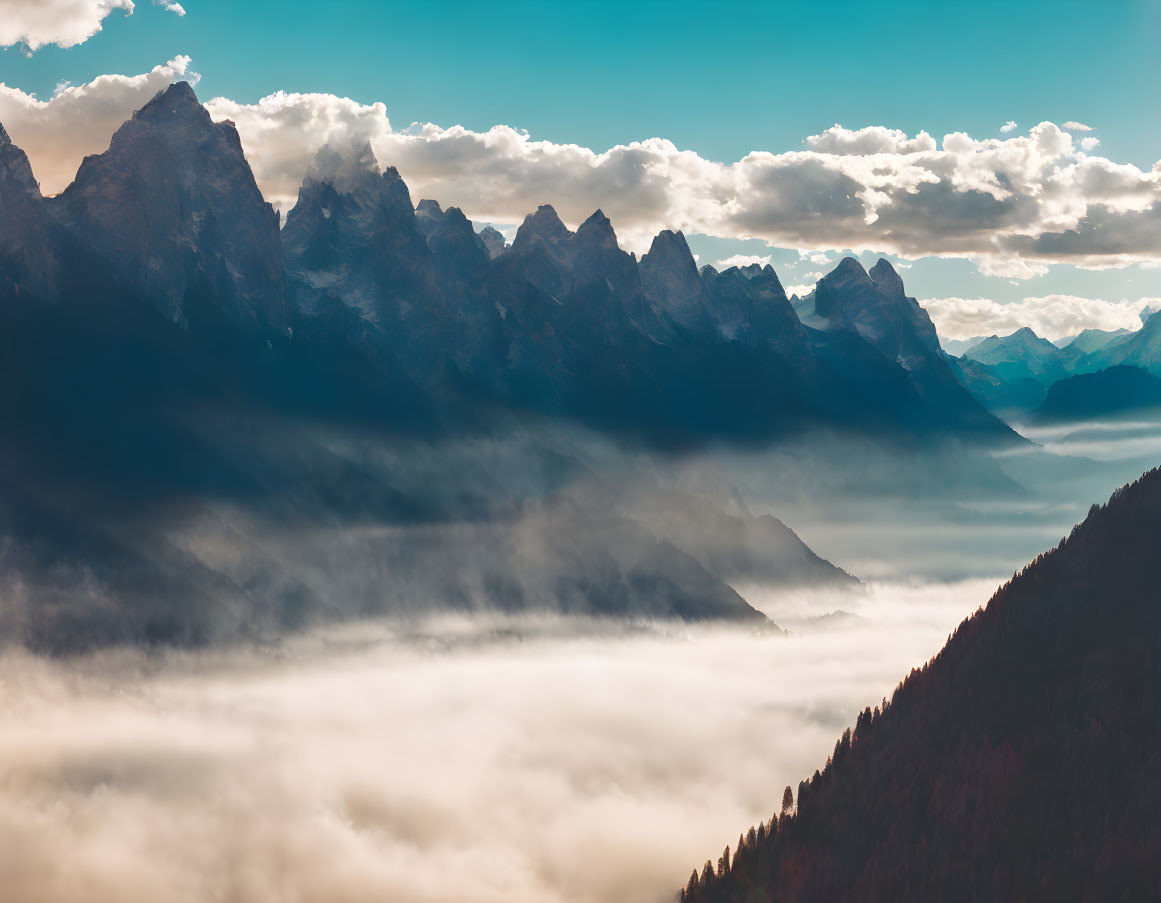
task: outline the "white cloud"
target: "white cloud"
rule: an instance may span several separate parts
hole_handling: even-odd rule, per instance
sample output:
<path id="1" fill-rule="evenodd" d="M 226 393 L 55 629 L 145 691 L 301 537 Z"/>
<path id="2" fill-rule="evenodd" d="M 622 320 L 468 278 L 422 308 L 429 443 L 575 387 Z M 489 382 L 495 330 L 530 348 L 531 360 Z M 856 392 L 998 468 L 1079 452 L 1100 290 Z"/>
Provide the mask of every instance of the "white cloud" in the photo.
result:
<path id="1" fill-rule="evenodd" d="M 815 284 L 804 284 L 785 285 L 784 288 L 787 296 L 793 296 L 804 297 L 815 290 Z"/>
<path id="2" fill-rule="evenodd" d="M 1080 139 L 1080 147 L 1086 152 L 1090 152 L 1100 145 L 1100 139 L 1092 136 L 1088 136 Z"/>
<path id="3" fill-rule="evenodd" d="M 150 98 L 176 80 L 186 79 L 196 84 L 198 77 L 192 70 L 189 56 L 178 56 L 148 73 L 136 76 L 104 75 L 84 85 L 58 84 L 50 100 L 44 101 L 0 82 L 0 119 L 13 141 L 26 151 L 43 192 L 47 195 L 57 194 L 71 182 L 83 157 L 106 150 L 112 133 Z"/>
<path id="4" fill-rule="evenodd" d="M 268 199 L 284 211 L 293 203 L 309 161 L 324 141 L 342 137 L 366 138 L 383 164 L 397 166 L 416 198 L 428 197 L 461 207 L 474 220 L 513 223 L 544 202 L 553 204 L 567 224 L 576 226 L 599 206 L 611 217 L 624 247 L 642 252 L 663 227 L 728 239 L 758 239 L 772 246 L 817 251 L 837 249 L 872 250 L 906 258 L 936 256 L 972 258 L 984 273 L 1019 279 L 1042 273 L 1055 261 L 1098 269 L 1161 259 L 1161 166 L 1147 171 L 1091 154 L 1061 127 L 1045 122 L 1018 136 L 977 140 L 964 133 L 949 133 L 940 142 L 923 132 L 914 137 L 880 126 L 852 131 L 838 126 L 806 139 L 807 150 L 778 153 L 756 151 L 735 162 L 714 162 L 657 137 L 600 152 L 578 145 L 539 141 L 512 126 L 498 125 L 484 132 L 427 123 L 393 130 L 384 103 L 364 104 L 334 95 L 278 93 L 248 105 L 217 97 L 206 103 L 213 117 L 235 121 L 257 179 Z M 68 88 L 50 102 L 71 113 L 67 122 L 15 89 L 0 89 L 0 122 L 17 110 L 13 139 L 25 146 L 47 190 L 60 191 L 62 170 L 74 171 L 83 153 L 99 149 L 120 119 L 146 99 L 145 81 L 166 81 L 154 76 L 105 76 L 87 85 Z M 130 103 L 128 84 L 141 85 Z"/>
<path id="5" fill-rule="evenodd" d="M 767 255 L 763 256 L 753 255 L 736 254 L 726 258 L 716 261 L 714 267 L 720 271 L 733 267 L 744 267 L 756 264 L 760 266 L 770 265 L 772 259 L 772 255 Z"/>
<path id="6" fill-rule="evenodd" d="M 937 146 L 934 138 L 923 130 L 913 139 L 902 131 L 881 126 L 873 126 L 855 130 L 846 129 L 837 123 L 821 134 L 808 137 L 805 143 L 810 150 L 825 154 L 866 156 L 880 154 L 903 154 L 935 151 Z"/>
<path id="7" fill-rule="evenodd" d="M 1013 131 L 1018 127 L 1018 123 L 1014 120 L 1008 120 L 1000 128 L 1000 133 L 1009 133 Z"/>
<path id="8" fill-rule="evenodd" d="M 385 105 L 381 103 L 366 105 L 327 94 L 304 94 L 279 92 L 263 98 L 255 104 L 239 104 L 224 98 L 213 98 L 206 105 L 215 120 L 230 119 L 237 126 L 257 181 L 268 201 L 285 212 L 293 206 L 306 169 L 317 150 L 329 141 L 367 140 L 376 148 L 385 166 L 393 161 L 380 150 L 393 136 Z M 473 218 L 484 221 L 521 222 L 522 214 L 493 217 L 476 214 Z M 421 186 L 409 180 L 413 198 L 434 197 L 446 202 L 444 197 L 416 192 Z"/>
<path id="9" fill-rule="evenodd" d="M 1090 132 L 1094 130 L 1091 126 L 1075 121 L 1069 121 L 1065 122 L 1062 126 L 1065 130 L 1084 132 Z"/>
<path id="10" fill-rule="evenodd" d="M 815 252 L 800 250 L 799 255 L 800 259 L 819 266 L 829 266 L 832 262 L 830 256 L 824 252 Z"/>
<path id="11" fill-rule="evenodd" d="M 155 5 L 160 6 L 167 11 L 173 13 L 179 17 L 185 17 L 186 11 L 180 3 L 169 0 L 154 0 Z"/>
<path id="12" fill-rule="evenodd" d="M 789 638 L 726 627 L 605 624 L 547 617 L 450 619 L 408 627 L 402 637 L 390 624 L 366 623 L 291 639 L 271 651 L 115 652 L 59 663 L 8 650 L 0 655 L 0 865 L 6 899 L 49 903 L 226 900 L 266 903 L 306 900 L 513 903 L 610 903 L 670 900 L 693 868 L 780 805 L 782 790 L 821 767 L 844 728 L 941 646 L 952 628 L 992 593 L 995 580 L 955 585 L 880 587 L 845 601 L 868 619 Z M 805 614 L 822 614 L 818 600 L 801 599 Z"/>
<path id="13" fill-rule="evenodd" d="M 1160 301 L 1155 298 L 1113 301 L 1058 294 L 1053 294 L 1005 304 L 984 298 L 967 299 L 954 297 L 921 301 L 943 339 L 964 339 L 977 336 L 1006 335 L 1028 325 L 1040 336 L 1053 340 L 1076 334 L 1087 328 L 1107 330 L 1127 329 L 1134 330 L 1140 327 L 1139 313 L 1145 308 Z"/>
<path id="14" fill-rule="evenodd" d="M 20 45 L 28 55 L 46 45 L 54 44 L 65 49 L 82 43 L 102 29 L 103 20 L 115 10 L 120 10 L 130 16 L 134 10 L 134 0 L 0 0 L 0 47 Z"/>

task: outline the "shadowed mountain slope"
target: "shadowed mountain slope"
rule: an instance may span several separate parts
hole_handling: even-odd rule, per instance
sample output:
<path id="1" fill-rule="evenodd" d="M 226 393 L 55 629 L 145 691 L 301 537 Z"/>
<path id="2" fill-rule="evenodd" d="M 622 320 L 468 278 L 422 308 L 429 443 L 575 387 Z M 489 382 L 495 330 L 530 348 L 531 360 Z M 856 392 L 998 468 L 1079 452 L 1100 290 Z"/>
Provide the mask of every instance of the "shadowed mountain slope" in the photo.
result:
<path id="1" fill-rule="evenodd" d="M 1088 420 L 1122 416 L 1140 412 L 1161 410 L 1161 379 L 1138 367 L 1120 365 L 1092 373 L 1076 375 L 1056 382 L 1049 388 L 1046 398 L 1037 410 L 1034 418 L 1037 423 Z"/>
<path id="2" fill-rule="evenodd" d="M 1161 471 L 1155 469 L 1099 506 L 1055 549 L 1043 555 L 1001 587 L 985 607 L 962 624 L 930 664 L 911 673 L 884 708 L 862 712 L 853 731 L 844 732 L 827 767 L 799 785 L 796 809 L 746 835 L 735 854 L 693 876 L 682 896 L 685 903 L 893 901 L 1079 901 L 1155 899 L 1161 891 L 1161 828 L 1155 815 L 1161 805 L 1161 611 L 1157 590 L 1161 577 Z"/>

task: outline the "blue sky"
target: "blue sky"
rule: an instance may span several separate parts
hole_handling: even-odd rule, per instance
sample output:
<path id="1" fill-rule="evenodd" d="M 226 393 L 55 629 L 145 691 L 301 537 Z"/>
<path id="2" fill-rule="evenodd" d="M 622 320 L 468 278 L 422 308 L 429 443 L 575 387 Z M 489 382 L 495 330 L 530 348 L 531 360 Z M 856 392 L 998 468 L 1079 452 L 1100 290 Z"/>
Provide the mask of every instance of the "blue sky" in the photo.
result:
<path id="1" fill-rule="evenodd" d="M 1099 123 L 1103 151 L 1115 159 L 1149 166 L 1161 157 L 1161 4 L 1154 0 L 932 0 L 781 2 L 504 2 L 271 2 L 267 0 L 189 0 L 183 19 L 141 2 L 131 18 L 114 12 L 97 38 L 67 50 L 47 46 L 28 60 L 12 49 L 0 57 L 0 80 L 45 95 L 63 78 L 78 84 L 104 72 L 139 73 L 179 53 L 191 55 L 203 78 L 198 93 L 251 101 L 277 90 L 331 92 L 367 102 L 383 99 L 394 122 L 429 121 L 480 129 L 501 122 L 527 129 L 538 137 L 599 148 L 659 134 L 714 159 L 736 159 L 752 149 L 789 149 L 837 121 L 848 127 L 880 125 L 938 135 L 962 129 L 978 137 L 995 134 L 1009 118 L 1028 125 L 1045 119 Z"/>
<path id="2" fill-rule="evenodd" d="M 527 130 L 535 139 L 596 149 L 659 135 L 710 160 L 732 162 L 755 150 L 791 151 L 837 122 L 850 129 L 878 125 L 936 137 L 960 130 L 978 139 L 1000 136 L 1004 122 L 1015 120 L 1020 134 L 1042 120 L 1092 125 L 1102 156 L 1148 171 L 1161 156 L 1161 2 L 1157 0 L 1083 0 L 832 2 L 332 3 L 189 0 L 182 18 L 141 0 L 132 16 L 113 11 L 98 34 L 68 49 L 47 45 L 26 58 L 16 46 L 0 53 L 0 83 L 47 99 L 61 80 L 78 86 L 104 73 L 141 74 L 181 53 L 192 57 L 202 100 L 221 95 L 246 104 L 279 90 L 335 94 L 365 103 L 382 100 L 395 130 L 415 121 L 482 131 L 500 123 Z M 969 260 L 915 259 L 907 276 L 909 289 L 919 295 L 987 297 L 1006 302 L 1053 293 L 1108 297 L 1161 296 L 1161 270 L 1133 267 L 1099 271 L 1054 264 L 1044 275 L 1018 280 L 983 275 Z M 703 263 L 737 254 L 769 256 L 790 285 L 819 267 L 757 240 L 690 237 Z"/>

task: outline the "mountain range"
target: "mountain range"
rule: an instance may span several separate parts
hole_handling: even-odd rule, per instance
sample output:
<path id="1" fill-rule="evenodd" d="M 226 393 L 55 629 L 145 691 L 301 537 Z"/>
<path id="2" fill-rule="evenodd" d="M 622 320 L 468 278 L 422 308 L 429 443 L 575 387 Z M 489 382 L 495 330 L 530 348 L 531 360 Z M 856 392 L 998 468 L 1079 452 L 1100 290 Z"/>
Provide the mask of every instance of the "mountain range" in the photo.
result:
<path id="1" fill-rule="evenodd" d="M 380 164 L 366 143 L 321 148 L 284 223 L 260 193 L 232 122 L 214 122 L 187 82 L 160 92 L 114 133 L 107 151 L 84 158 L 74 182 L 56 197 L 43 198 L 25 154 L 0 130 L 0 413 L 8 427 L 0 441 L 5 490 L 0 496 L 5 562 L 34 598 L 11 629 L 51 647 L 124 639 L 202 641 L 221 632 L 254 632 L 339 609 L 349 613 L 485 606 L 696 617 L 756 615 L 725 581 L 752 576 L 792 582 L 851 578 L 809 551 L 786 526 L 702 499 L 703 512 L 677 497 L 626 508 L 619 478 L 600 471 L 570 437 L 580 431 L 658 456 L 718 444 L 749 448 L 816 431 L 893 443 L 902 448 L 1022 441 L 961 386 L 927 316 L 886 260 L 868 270 L 845 258 L 797 311 L 771 266 L 698 269 L 682 233 L 663 230 L 640 260 L 620 247 L 610 220 L 598 209 L 573 232 L 547 204 L 526 217 L 509 246 L 495 229 L 477 230 L 459 209 L 413 198 L 397 170 Z M 470 537 L 480 553 L 456 573 L 442 572 L 438 562 Z M 326 532 L 327 543 L 303 549 L 290 535 L 290 523 Z M 506 450 L 468 466 L 473 443 Z M 676 513 L 661 526 L 642 526 L 660 508 Z M 250 545 L 246 564 L 225 550 Z"/>
<path id="2" fill-rule="evenodd" d="M 853 729 L 843 733 L 825 767 L 784 795 L 780 812 L 742 837 L 734 851 L 694 872 L 681 896 L 683 903 L 987 900 L 1070 901 L 1155 899 L 1161 886 L 1161 832 L 1155 815 L 1161 802 L 1159 737 L 1161 606 L 1157 606 L 1158 539 L 1161 535 L 1161 470 L 1154 470 L 1092 510 L 1060 545 L 1028 565 L 957 629 L 939 655 L 907 677 L 887 704 L 861 712 Z"/>
<path id="3" fill-rule="evenodd" d="M 1141 312 L 1142 327 L 1136 331 L 1087 329 L 1065 341 L 1050 342 L 1025 326 L 1006 336 L 995 335 L 942 343 L 953 370 L 963 386 L 987 409 L 1008 420 L 1028 420 L 1045 401 L 1053 384 L 1077 376 L 1126 367 L 1145 371 L 1155 376 L 1161 376 L 1161 321 L 1152 316 L 1152 308 Z M 1104 403 L 1095 395 L 1085 403 L 1086 416 L 1117 415 L 1142 406 L 1134 396 L 1122 397 L 1117 391 L 1122 387 L 1131 390 L 1121 370 L 1122 376 L 1104 377 Z M 1065 409 L 1059 408 L 1051 416 L 1059 419 Z M 1098 382 L 1082 381 L 1081 385 L 1091 388 Z"/>
<path id="4" fill-rule="evenodd" d="M 56 198 L 42 199 L 25 157 L 5 136 L 1 257 L 8 293 L 26 302 L 137 305 L 192 337 L 265 346 L 273 358 L 301 357 L 319 367 L 320 347 L 299 353 L 295 345 L 340 343 L 393 387 L 405 386 L 445 430 L 463 425 L 458 401 L 571 418 L 603 428 L 635 432 L 655 441 L 758 440 L 820 425 L 918 436 L 1003 439 L 1011 434 L 960 388 L 942 359 L 933 326 L 885 260 L 868 272 L 849 258 L 819 284 L 813 321 L 800 320 L 770 266 L 698 271 L 682 234 L 663 231 L 640 261 L 619 247 L 611 222 L 598 210 L 573 233 L 547 204 L 528 216 L 507 248 L 492 229 L 487 242 L 460 211 L 425 199 L 416 207 L 396 169 L 381 170 L 369 145 L 321 149 L 283 226 L 259 192 L 232 123 L 212 121 L 188 84 L 180 81 L 151 100 L 115 133 L 106 152 L 85 158 L 73 183 Z M 102 287 L 121 296 L 114 303 L 93 297 Z M 105 285 L 92 285 L 87 270 L 98 268 Z"/>

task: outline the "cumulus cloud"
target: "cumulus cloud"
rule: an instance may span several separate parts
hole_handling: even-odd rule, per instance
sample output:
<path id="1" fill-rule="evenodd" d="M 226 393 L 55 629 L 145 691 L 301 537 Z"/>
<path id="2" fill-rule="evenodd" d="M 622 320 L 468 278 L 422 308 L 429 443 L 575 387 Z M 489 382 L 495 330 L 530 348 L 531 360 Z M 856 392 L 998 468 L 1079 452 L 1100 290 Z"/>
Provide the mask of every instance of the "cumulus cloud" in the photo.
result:
<path id="1" fill-rule="evenodd" d="M 120 10 L 130 16 L 135 9 L 133 0 L 0 0 L 0 47 L 21 46 L 28 55 L 46 45 L 54 44 L 62 48 L 68 48 L 84 42 L 102 29 L 103 20 L 115 10 Z"/>
<path id="2" fill-rule="evenodd" d="M 216 120 L 228 119 L 236 123 L 257 181 L 268 201 L 284 211 L 292 207 L 308 165 L 318 149 L 329 142 L 339 144 L 349 141 L 367 141 L 380 150 L 394 135 L 383 103 L 365 104 L 327 94 L 305 94 L 280 92 L 262 98 L 255 104 L 240 104 L 221 97 L 210 100 L 206 105 Z M 414 199 L 430 196 L 416 193 L 417 185 L 409 183 Z M 379 150 L 380 159 L 388 166 L 392 161 Z M 521 217 L 497 217 L 501 221 L 520 221 Z M 476 219 L 490 219 L 476 215 Z"/>
<path id="3" fill-rule="evenodd" d="M 1094 130 L 1091 126 L 1075 121 L 1070 120 L 1063 123 L 1062 128 L 1072 131 L 1086 132 L 1090 132 Z"/>
<path id="4" fill-rule="evenodd" d="M 166 11 L 173 13 L 179 17 L 183 17 L 187 14 L 184 8 L 180 3 L 170 0 L 154 0 L 155 5 L 161 6 Z"/>
<path id="5" fill-rule="evenodd" d="M 1140 312 L 1161 300 L 1154 298 L 1114 301 L 1059 294 L 1053 294 L 1005 304 L 984 298 L 967 299 L 954 297 L 920 301 L 933 321 L 940 336 L 945 339 L 964 339 L 978 336 L 1007 335 L 1022 327 L 1029 326 L 1040 336 L 1054 340 L 1077 334 L 1087 328 L 1111 330 L 1140 328 Z"/>
<path id="6" fill-rule="evenodd" d="M 459 206 L 476 221 L 516 223 L 541 203 L 552 203 L 568 225 L 577 225 L 599 206 L 610 216 L 625 247 L 642 252 L 661 228 L 733 239 L 758 239 L 772 246 L 818 251 L 840 248 L 886 252 L 904 258 L 938 256 L 971 258 L 988 274 L 1020 279 L 1042 273 L 1055 261 L 1096 268 L 1161 259 L 1161 169 L 1144 170 L 1097 156 L 1057 125 L 1045 121 L 1021 136 L 978 140 L 960 132 L 936 138 L 878 126 L 854 130 L 836 126 L 806 139 L 806 150 L 779 153 L 756 151 L 735 162 L 712 161 L 659 137 L 599 151 L 578 145 L 542 141 L 506 124 L 482 132 L 427 123 L 394 130 L 383 103 L 365 104 L 332 95 L 278 92 L 249 105 L 215 97 L 206 104 L 214 118 L 233 120 L 266 197 L 283 211 L 291 206 L 310 160 L 324 142 L 342 137 L 369 140 L 382 164 L 397 166 L 415 195 Z M 29 121 L 25 139 L 34 167 L 45 171 L 44 153 L 80 160 L 79 142 L 113 131 L 106 118 L 85 119 L 79 108 L 68 123 L 86 122 L 75 142 L 63 128 L 44 138 Z M 98 81 L 67 90 L 105 110 L 105 94 L 118 85 Z M 7 88 L 6 106 L 41 111 L 36 100 Z"/>
<path id="7" fill-rule="evenodd" d="M 1018 123 L 1014 120 L 1008 120 L 1000 128 L 1000 133 L 1009 133 L 1013 131 L 1018 127 Z"/>
<path id="8" fill-rule="evenodd" d="M 80 85 L 58 84 L 50 100 L 43 100 L 0 82 L 0 120 L 14 142 L 26 151 L 43 192 L 48 195 L 58 194 L 71 182 L 83 157 L 106 150 L 113 132 L 150 98 L 176 80 L 186 79 L 196 84 L 199 76 L 192 71 L 190 56 L 179 56 L 147 73 L 135 76 L 103 75 L 88 83 Z"/>
<path id="9" fill-rule="evenodd" d="M 772 255 L 766 255 L 762 256 L 756 255 L 735 254 L 726 258 L 716 261 L 714 265 L 719 271 L 734 267 L 744 267 L 752 265 L 766 266 L 770 264 L 772 259 Z"/>
<path id="10" fill-rule="evenodd" d="M 1081 149 L 1087 152 L 1090 152 L 1100 145 L 1100 139 L 1092 136 L 1081 138 L 1080 143 Z"/>
<path id="11" fill-rule="evenodd" d="M 923 130 L 913 139 L 903 131 L 879 126 L 873 126 L 855 130 L 846 129 L 837 123 L 821 134 L 808 137 L 805 143 L 810 150 L 825 154 L 866 156 L 880 154 L 902 154 L 934 151 L 937 147 L 935 139 Z"/>
<path id="12" fill-rule="evenodd" d="M 836 599 L 798 600 L 805 626 L 791 639 L 730 628 L 603 624 L 560 619 L 450 618 L 417 626 L 366 623 L 290 640 L 275 650 L 148 654 L 116 651 L 65 664 L 10 651 L 0 655 L 0 868 L 8 898 L 53 903 L 95 898 L 110 903 L 226 899 L 255 903 L 293 900 L 548 903 L 609 903 L 670 900 L 691 869 L 779 807 L 782 791 L 822 766 L 842 730 L 941 645 L 952 627 L 990 595 L 995 580 L 946 586 L 876 588 L 855 602 L 860 616 L 823 631 L 805 625 Z"/>

